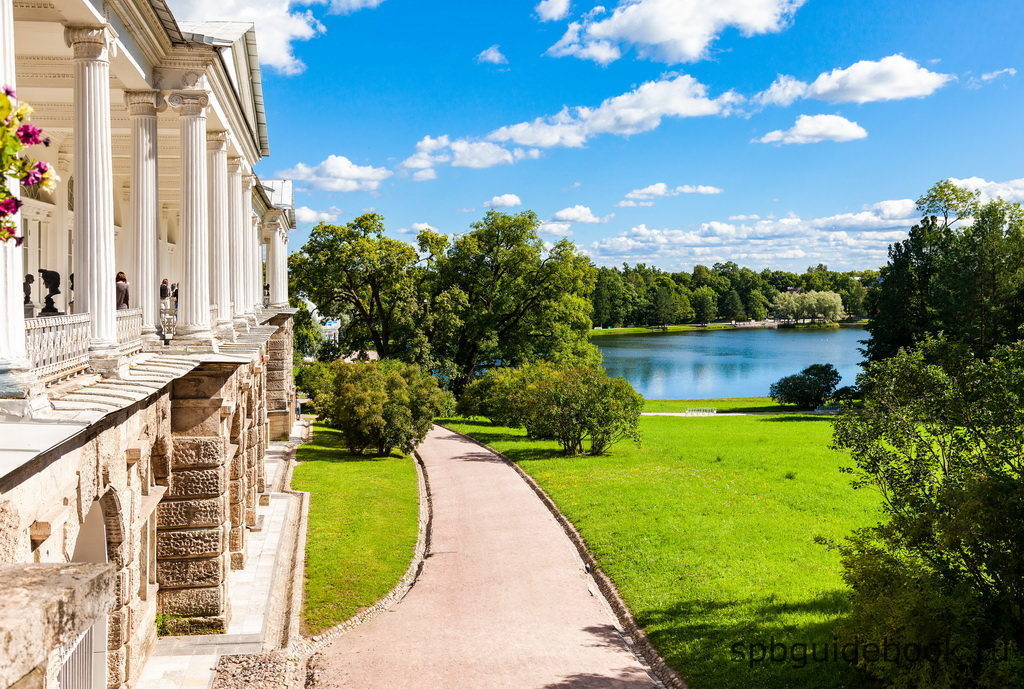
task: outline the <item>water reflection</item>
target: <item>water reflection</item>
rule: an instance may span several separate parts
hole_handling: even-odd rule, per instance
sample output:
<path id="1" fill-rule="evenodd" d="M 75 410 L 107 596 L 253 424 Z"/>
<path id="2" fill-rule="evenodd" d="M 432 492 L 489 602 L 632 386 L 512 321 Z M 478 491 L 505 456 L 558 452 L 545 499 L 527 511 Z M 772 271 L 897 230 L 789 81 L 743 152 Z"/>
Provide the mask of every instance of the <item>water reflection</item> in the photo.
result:
<path id="1" fill-rule="evenodd" d="M 832 363 L 843 376 L 843 384 L 853 384 L 861 359 L 858 349 L 866 334 L 861 328 L 842 328 L 837 330 L 759 329 L 655 335 L 625 335 L 600 337 L 593 340 L 603 352 L 605 366 L 611 375 L 625 377 L 647 398 L 697 398 L 763 396 L 767 394 L 772 382 L 814 363 Z"/>

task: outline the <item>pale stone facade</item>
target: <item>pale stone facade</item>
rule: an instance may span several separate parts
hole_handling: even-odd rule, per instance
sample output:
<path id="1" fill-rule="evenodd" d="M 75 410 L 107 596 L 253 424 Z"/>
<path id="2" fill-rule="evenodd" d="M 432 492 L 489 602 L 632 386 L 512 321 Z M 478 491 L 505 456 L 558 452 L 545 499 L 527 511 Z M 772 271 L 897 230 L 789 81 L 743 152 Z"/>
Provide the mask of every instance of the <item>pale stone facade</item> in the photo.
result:
<path id="1" fill-rule="evenodd" d="M 268 498 L 263 458 L 272 439 L 288 438 L 295 419 L 291 310 L 287 308 L 287 234 L 294 226 L 290 182 L 260 182 L 252 166 L 269 151 L 252 25 L 239 23 L 178 24 L 162 0 L 0 0 L 0 84 L 10 85 L 37 110 L 33 119 L 54 141 L 33 154 L 51 163 L 63 177 L 55 195 L 23 193 L 24 246 L 8 242 L 0 248 L 0 556 L 0 688 L 135 687 L 161 624 L 166 633 L 222 633 L 231 618 L 227 573 L 246 567 L 246 535 L 257 526 L 256 507 Z M 116 310 L 113 278 L 118 270 L 129 274 L 131 309 Z M 41 314 L 47 294 L 39 270 L 57 271 L 62 283 L 49 314 Z M 21 638 L 9 605 L 15 586 L 32 623 Z M 180 285 L 176 308 L 159 297 L 161 279 Z M 24 303 L 22 284 L 27 273 L 37 276 Z M 53 612 L 74 605 L 66 617 Z"/>

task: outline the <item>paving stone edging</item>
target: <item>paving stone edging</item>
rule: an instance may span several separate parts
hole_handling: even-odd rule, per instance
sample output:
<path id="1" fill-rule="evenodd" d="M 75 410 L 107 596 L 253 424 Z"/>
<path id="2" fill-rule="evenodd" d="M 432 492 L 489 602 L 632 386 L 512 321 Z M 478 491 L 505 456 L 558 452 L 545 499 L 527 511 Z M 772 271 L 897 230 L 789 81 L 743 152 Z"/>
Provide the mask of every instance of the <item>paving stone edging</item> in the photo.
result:
<path id="1" fill-rule="evenodd" d="M 570 521 L 566 518 L 539 484 L 516 463 L 496 449 L 450 427 L 436 424 L 448 431 L 490 450 L 515 471 L 534 492 L 559 524 L 572 543 L 618 621 L 629 637 L 628 642 L 665 686 L 674 689 L 689 689 L 684 679 L 668 665 L 637 623 L 635 617 L 615 585 L 599 566 L 587 547 L 581 535 Z"/>
<path id="2" fill-rule="evenodd" d="M 295 687 L 314 686 L 318 654 L 337 639 L 352 629 L 368 621 L 400 601 L 410 590 L 421 573 L 425 558 L 429 550 L 431 540 L 433 509 L 429 482 L 423 462 L 418 452 L 414 451 L 413 456 L 417 473 L 419 502 L 417 539 L 412 559 L 406 571 L 396 584 L 386 594 L 370 607 L 364 609 L 349 619 L 313 637 L 306 637 L 299 634 L 289 645 L 287 651 L 289 657 L 306 669 L 302 677 L 293 679 L 288 685 Z M 305 507 L 300 528 L 301 540 L 304 552 L 307 530 L 309 493 L 304 493 Z M 301 607 L 303 585 L 304 556 L 296 567 L 299 595 L 295 615 Z"/>

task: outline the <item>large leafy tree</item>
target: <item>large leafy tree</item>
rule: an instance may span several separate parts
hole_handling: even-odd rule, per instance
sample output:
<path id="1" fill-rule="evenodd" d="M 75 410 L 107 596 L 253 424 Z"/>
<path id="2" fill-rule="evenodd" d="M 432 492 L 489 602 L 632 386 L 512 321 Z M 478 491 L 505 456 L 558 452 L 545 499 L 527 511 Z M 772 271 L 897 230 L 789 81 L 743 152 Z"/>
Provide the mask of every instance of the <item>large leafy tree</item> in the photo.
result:
<path id="1" fill-rule="evenodd" d="M 383 217 L 372 213 L 363 215 L 344 225 L 319 224 L 299 253 L 292 256 L 290 267 L 297 294 L 315 303 L 321 318 L 343 320 L 346 324 L 341 333 L 342 351 L 374 350 L 382 357 L 397 357 L 425 363 L 427 356 L 418 326 L 424 318 L 425 306 L 419 293 L 422 271 L 418 268 L 419 256 L 410 244 L 384 236 Z"/>
<path id="2" fill-rule="evenodd" d="M 870 643 L 943 649 L 911 663 L 895 664 L 876 658 L 861 665 L 884 686 L 903 689 L 1004 688 L 1024 686 L 1024 445 L 1024 342 L 996 346 L 986 359 L 974 355 L 966 344 L 927 339 L 922 344 L 870 365 L 857 381 L 865 392 L 863 408 L 851 410 L 836 419 L 835 444 L 852 454 L 856 486 L 876 489 L 882 501 L 884 521 L 859 531 L 840 548 L 846 577 L 852 592 L 852 613 L 842 626 L 844 641 L 858 639 L 862 647 Z"/>
<path id="3" fill-rule="evenodd" d="M 1020 339 L 1024 316 L 1024 211 L 1020 205 L 997 200 L 981 204 L 978 195 L 942 181 L 934 187 L 917 202 L 924 219 L 911 230 L 907 239 L 890 247 L 889 262 L 881 271 L 878 286 L 869 293 L 868 305 L 872 321 L 868 327 L 871 337 L 865 350 L 870 360 L 879 360 L 941 332 L 954 341 L 965 343 L 976 353 L 985 356 L 997 345 Z"/>
<path id="4" fill-rule="evenodd" d="M 513 365 L 543 359 L 595 359 L 597 355 L 587 336 L 591 328 L 591 294 L 594 289 L 596 270 L 571 242 L 564 240 L 548 248 L 538 235 L 539 219 L 530 211 L 513 215 L 490 210 L 483 220 L 474 224 L 470 232 L 451 239 L 428 230 L 419 236 L 421 252 L 429 255 L 424 286 L 429 309 L 421 324 L 431 347 L 434 367 L 446 378 L 458 396 L 475 377 L 492 366 Z"/>

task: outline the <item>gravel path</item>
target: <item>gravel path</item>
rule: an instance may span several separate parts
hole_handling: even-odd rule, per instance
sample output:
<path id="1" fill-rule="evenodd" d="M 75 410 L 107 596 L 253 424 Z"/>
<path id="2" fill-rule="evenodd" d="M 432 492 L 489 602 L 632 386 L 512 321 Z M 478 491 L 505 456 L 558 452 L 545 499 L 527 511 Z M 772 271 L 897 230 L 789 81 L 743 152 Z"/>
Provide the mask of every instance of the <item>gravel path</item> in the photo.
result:
<path id="1" fill-rule="evenodd" d="M 419 579 L 405 598 L 376 617 L 344 635 L 322 653 L 317 662 L 317 686 L 323 689 L 468 689 L 654 689 L 657 685 L 622 639 L 615 620 L 564 532 L 525 482 L 493 452 L 444 429 L 435 426 L 420 449 L 431 488 L 434 513 L 431 546 Z"/>

